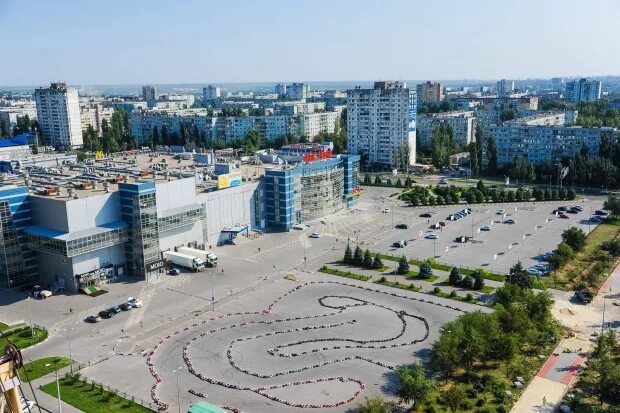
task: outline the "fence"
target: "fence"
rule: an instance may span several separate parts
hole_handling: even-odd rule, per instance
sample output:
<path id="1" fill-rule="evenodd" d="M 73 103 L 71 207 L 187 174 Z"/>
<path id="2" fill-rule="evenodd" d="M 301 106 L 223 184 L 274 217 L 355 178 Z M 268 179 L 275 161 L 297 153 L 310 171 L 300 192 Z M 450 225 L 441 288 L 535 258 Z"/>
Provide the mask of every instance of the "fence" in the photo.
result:
<path id="1" fill-rule="evenodd" d="M 141 406 L 154 412 L 158 412 L 157 406 L 155 403 L 147 401 L 124 392 L 117 389 L 113 387 L 105 385 L 94 380 L 89 380 L 87 377 L 83 376 L 79 380 L 85 383 L 94 384 L 95 387 L 100 389 L 113 395 L 116 395 Z M 76 362 L 73 366 L 74 372 L 78 372 L 90 366 L 90 364 Z"/>

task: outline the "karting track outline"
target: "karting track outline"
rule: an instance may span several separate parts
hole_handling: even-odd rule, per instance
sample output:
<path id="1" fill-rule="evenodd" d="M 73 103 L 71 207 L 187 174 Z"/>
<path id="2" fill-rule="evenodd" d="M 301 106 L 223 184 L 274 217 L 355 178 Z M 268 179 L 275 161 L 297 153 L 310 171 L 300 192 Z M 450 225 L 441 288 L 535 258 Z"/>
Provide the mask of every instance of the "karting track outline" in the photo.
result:
<path id="1" fill-rule="evenodd" d="M 339 314 L 349 308 L 361 306 L 375 306 L 395 313 L 401 323 L 401 331 L 396 336 L 380 340 L 358 340 L 339 338 L 325 338 L 304 340 L 277 346 L 266 351 L 269 355 L 281 357 L 297 357 L 315 352 L 343 349 L 385 349 L 412 345 L 426 340 L 430 333 L 429 324 L 425 318 L 402 310 L 395 310 L 390 307 L 359 298 L 343 295 L 326 295 L 318 299 L 320 306 L 336 310 L 327 314 L 293 317 L 283 319 L 251 321 L 232 324 L 200 333 L 187 341 L 183 347 L 183 359 L 190 373 L 202 381 L 232 389 L 250 391 L 274 401 L 293 407 L 320 409 L 337 407 L 351 402 L 357 398 L 365 388 L 363 381 L 351 377 L 335 376 L 260 387 L 240 386 L 210 377 L 196 370 L 192 364 L 189 352 L 190 345 L 196 340 L 226 330 L 255 324 L 268 325 L 291 321 L 318 319 Z M 259 315 L 269 315 L 279 301 L 305 287 L 313 285 L 330 284 L 354 288 L 423 303 L 439 306 L 461 313 L 466 312 L 457 307 L 424 299 L 338 281 L 314 281 L 301 284 L 278 297 L 261 312 L 248 312 L 228 313 L 207 319 L 176 331 L 160 340 L 148 354 L 146 361 L 155 382 L 151 388 L 151 397 L 161 412 L 167 410 L 170 406 L 157 396 L 157 388 L 162 381 L 154 366 L 153 359 L 159 347 L 176 335 L 196 328 L 213 321 L 236 316 Z M 349 398 L 330 404 L 303 404 L 282 399 L 268 393 L 269 390 L 331 381 L 348 382 L 356 382 L 359 388 Z M 344 357 L 305 367 L 269 374 L 263 374 L 240 367 L 235 361 L 231 351 L 235 343 L 258 339 L 264 337 L 293 332 L 334 328 L 348 324 L 356 324 L 356 319 L 346 322 L 324 325 L 316 325 L 269 332 L 246 337 L 239 337 L 231 341 L 226 352 L 230 366 L 243 373 L 259 378 L 270 378 L 300 372 L 350 360 L 362 360 L 394 371 L 395 367 L 360 355 Z M 415 319 L 423 323 L 425 327 L 424 337 L 401 343 L 384 344 L 398 339 L 405 334 L 407 327 L 406 316 Z M 331 342 L 329 341 L 347 342 L 352 344 L 337 346 L 316 348 L 296 353 L 285 353 L 280 350 L 287 347 L 316 342 Z M 340 299 L 356 301 L 356 304 L 330 305 L 325 303 L 325 299 Z M 206 397 L 206 395 L 190 388 L 188 392 L 199 397 Z M 235 412 L 240 412 L 239 409 L 229 406 L 221 406 L 226 409 Z"/>

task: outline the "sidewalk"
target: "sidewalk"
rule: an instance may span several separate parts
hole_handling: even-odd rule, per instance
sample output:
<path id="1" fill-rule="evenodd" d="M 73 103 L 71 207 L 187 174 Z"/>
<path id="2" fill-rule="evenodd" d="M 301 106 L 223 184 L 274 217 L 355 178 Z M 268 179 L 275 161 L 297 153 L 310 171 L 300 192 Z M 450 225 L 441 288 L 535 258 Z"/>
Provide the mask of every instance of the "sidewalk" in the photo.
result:
<path id="1" fill-rule="evenodd" d="M 58 413 L 58 399 L 40 390 L 40 387 L 55 381 L 56 375 L 54 372 L 39 378 L 29 383 L 22 383 L 21 387 L 24 393 L 24 397 L 29 400 L 35 401 L 35 396 L 36 394 L 36 400 L 42 411 Z M 82 411 L 62 401 L 61 402 L 62 413 L 81 413 Z M 63 376 L 66 372 L 70 372 L 70 367 L 61 368 L 58 372 L 59 377 Z M 34 412 L 38 412 L 36 406 L 32 411 Z M 32 394 L 31 388 L 31 384 L 35 394 L 35 395 Z"/>

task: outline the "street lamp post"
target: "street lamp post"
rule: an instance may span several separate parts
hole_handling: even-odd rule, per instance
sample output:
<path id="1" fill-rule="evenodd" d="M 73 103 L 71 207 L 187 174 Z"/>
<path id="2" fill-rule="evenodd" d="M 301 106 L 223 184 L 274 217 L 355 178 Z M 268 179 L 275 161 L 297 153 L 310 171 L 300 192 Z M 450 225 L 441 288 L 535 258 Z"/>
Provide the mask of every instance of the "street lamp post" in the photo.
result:
<path id="1" fill-rule="evenodd" d="M 28 306 L 29 314 L 29 321 L 31 333 L 31 337 L 34 342 L 34 332 L 32 323 L 32 319 L 31 306 L 30 297 L 27 297 Z"/>
<path id="2" fill-rule="evenodd" d="M 436 236 L 433 240 L 433 246 L 434 252 L 433 256 L 435 259 L 437 255 L 436 254 Z"/>
<path id="3" fill-rule="evenodd" d="M 213 279 L 214 271 L 215 270 L 211 271 L 211 295 L 212 307 L 212 311 L 214 311 L 214 281 Z M 222 274 L 224 272 L 223 268 L 222 270 Z"/>
<path id="4" fill-rule="evenodd" d="M 179 374 L 182 369 L 182 365 L 172 372 L 174 372 L 176 373 L 176 379 L 177 395 L 178 413 L 182 412 L 181 411 L 180 398 L 179 378 Z"/>
<path id="5" fill-rule="evenodd" d="M 60 393 L 59 380 L 58 371 L 56 368 L 56 363 L 54 363 L 55 372 L 56 376 L 57 391 L 58 411 L 60 413 L 62 413 L 62 409 Z M 51 366 L 51 364 L 45 364 L 46 368 L 47 367 Z"/>
<path id="6" fill-rule="evenodd" d="M 71 343 L 71 330 L 74 328 L 69 328 L 67 329 L 68 335 L 69 353 L 70 363 L 71 361 L 70 368 L 71 374 L 73 374 L 72 366 L 73 366 L 72 352 Z"/>

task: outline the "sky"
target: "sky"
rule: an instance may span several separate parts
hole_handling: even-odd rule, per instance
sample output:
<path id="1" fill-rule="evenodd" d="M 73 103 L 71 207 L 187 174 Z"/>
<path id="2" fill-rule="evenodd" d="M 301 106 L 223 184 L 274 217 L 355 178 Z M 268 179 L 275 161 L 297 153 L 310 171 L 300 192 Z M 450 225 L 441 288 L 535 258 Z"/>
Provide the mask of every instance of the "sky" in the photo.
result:
<path id="1" fill-rule="evenodd" d="M 549 78 L 555 76 L 619 75 L 620 68 L 620 0 L 222 0 L 53 0 L 0 0 L 0 30 L 3 46 L 0 55 L 0 86 L 43 85 L 53 81 L 65 81 L 71 84 L 115 84 L 373 80 L 404 79 L 432 80 Z"/>

